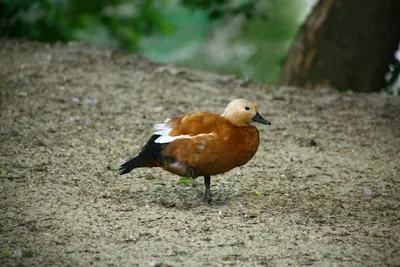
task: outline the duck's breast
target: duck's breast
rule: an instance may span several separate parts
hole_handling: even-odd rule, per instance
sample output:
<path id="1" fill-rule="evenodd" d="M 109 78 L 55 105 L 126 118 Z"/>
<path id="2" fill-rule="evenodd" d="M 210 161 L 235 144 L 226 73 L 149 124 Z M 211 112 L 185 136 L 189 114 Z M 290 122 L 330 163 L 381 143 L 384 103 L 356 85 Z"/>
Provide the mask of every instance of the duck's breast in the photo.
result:
<path id="1" fill-rule="evenodd" d="M 214 149 L 217 151 L 222 151 L 218 153 L 219 156 L 217 160 L 219 168 L 217 167 L 213 172 L 220 173 L 225 172 L 230 170 L 236 167 L 241 166 L 247 163 L 255 154 L 258 148 L 259 144 L 259 134 L 257 128 L 253 126 L 249 126 L 245 127 L 235 127 L 228 130 L 224 134 L 222 133 L 221 137 L 223 140 L 215 146 L 219 146 L 219 149 Z"/>

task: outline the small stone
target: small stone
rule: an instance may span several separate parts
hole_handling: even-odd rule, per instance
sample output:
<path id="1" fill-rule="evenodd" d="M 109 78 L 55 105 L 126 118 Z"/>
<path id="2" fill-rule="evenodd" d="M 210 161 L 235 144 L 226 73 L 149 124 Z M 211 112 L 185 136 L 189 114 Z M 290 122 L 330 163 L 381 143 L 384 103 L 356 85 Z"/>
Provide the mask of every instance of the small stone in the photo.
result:
<path id="1" fill-rule="evenodd" d="M 85 101 L 86 103 L 86 104 L 91 105 L 95 105 L 99 102 L 98 101 L 96 97 L 90 98 L 91 97 L 86 97 Z"/>
<path id="2" fill-rule="evenodd" d="M 18 92 L 18 96 L 22 97 L 26 97 L 28 95 L 27 92 Z"/>
<path id="3" fill-rule="evenodd" d="M 375 193 L 374 194 L 373 190 L 369 188 L 365 188 L 363 192 L 365 198 L 368 199 L 373 197 Z"/>
<path id="4" fill-rule="evenodd" d="M 30 251 L 25 250 L 20 248 L 15 249 L 12 253 L 11 256 L 12 257 L 18 258 L 27 257 L 32 257 L 33 255 L 34 254 Z"/>
<path id="5" fill-rule="evenodd" d="M 79 97 L 73 97 L 72 100 L 73 103 L 80 104 L 81 101 Z"/>
<path id="6" fill-rule="evenodd" d="M 310 146 L 313 147 L 317 146 L 317 145 L 316 141 L 312 139 L 310 142 Z"/>

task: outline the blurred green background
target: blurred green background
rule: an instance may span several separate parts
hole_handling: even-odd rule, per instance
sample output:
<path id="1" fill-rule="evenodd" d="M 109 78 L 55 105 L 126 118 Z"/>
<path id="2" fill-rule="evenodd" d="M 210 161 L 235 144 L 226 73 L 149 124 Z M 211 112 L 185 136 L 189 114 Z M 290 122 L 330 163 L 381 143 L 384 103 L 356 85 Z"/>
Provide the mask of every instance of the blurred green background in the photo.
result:
<path id="1" fill-rule="evenodd" d="M 85 1 L 79 0 L 0 0 L 0 37 L 5 38 L 13 38 L 44 41 L 52 43 L 74 41 L 82 41 L 130 53 L 138 53 L 154 61 L 175 64 L 197 69 L 230 74 L 272 84 L 278 81 L 280 70 L 291 42 L 316 0 L 262 0 L 258 1 L 232 0 L 114 0 Z"/>

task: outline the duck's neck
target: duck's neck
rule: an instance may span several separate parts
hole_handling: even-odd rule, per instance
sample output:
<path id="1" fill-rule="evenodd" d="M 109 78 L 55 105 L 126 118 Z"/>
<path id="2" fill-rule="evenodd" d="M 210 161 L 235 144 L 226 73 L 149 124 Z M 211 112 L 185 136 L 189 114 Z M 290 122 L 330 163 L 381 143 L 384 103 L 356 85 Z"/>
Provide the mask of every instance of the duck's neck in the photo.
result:
<path id="1" fill-rule="evenodd" d="M 229 121 L 234 125 L 238 127 L 245 127 L 250 125 L 243 123 L 244 120 L 241 115 L 233 112 L 226 112 L 226 111 L 222 114 L 222 118 L 223 117 Z"/>

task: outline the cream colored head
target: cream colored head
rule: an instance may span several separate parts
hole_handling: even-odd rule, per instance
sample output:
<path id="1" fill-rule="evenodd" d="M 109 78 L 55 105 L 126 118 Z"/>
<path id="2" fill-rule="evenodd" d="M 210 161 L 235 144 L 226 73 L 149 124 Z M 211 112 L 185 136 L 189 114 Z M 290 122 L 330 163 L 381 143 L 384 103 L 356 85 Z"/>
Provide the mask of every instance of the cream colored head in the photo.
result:
<path id="1" fill-rule="evenodd" d="M 270 125 L 270 123 L 266 120 L 258 113 L 258 109 L 257 105 L 244 99 L 237 99 L 230 102 L 222 115 L 223 117 L 227 119 L 236 126 L 242 127 L 247 126 L 252 122 L 258 122 L 263 124 Z"/>

